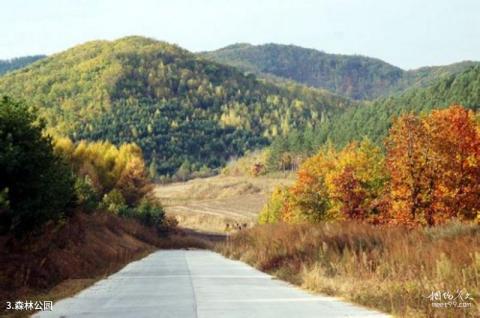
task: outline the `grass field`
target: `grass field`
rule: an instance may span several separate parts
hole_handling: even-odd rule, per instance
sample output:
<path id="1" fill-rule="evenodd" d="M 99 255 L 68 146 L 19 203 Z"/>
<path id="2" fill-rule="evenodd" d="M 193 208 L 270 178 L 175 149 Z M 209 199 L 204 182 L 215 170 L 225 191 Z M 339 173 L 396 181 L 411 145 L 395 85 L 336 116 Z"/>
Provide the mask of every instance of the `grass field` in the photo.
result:
<path id="1" fill-rule="evenodd" d="M 236 225 L 245 225 L 250 226 L 254 224 L 259 213 L 276 184 L 288 185 L 292 183 L 292 179 L 288 178 L 232 176 L 215 176 L 208 178 L 198 179 L 165 185 L 158 185 L 154 191 L 156 197 L 160 199 L 168 214 L 176 217 L 179 222 L 179 226 L 196 230 L 209 232 L 222 233 L 234 230 Z"/>
<path id="2" fill-rule="evenodd" d="M 381 310 L 393 314 L 398 317 L 480 317 L 480 226 L 456 223 L 427 229 L 410 229 L 399 227 L 381 227 L 351 222 L 325 224 L 286 224 L 264 225 L 236 233 L 216 248 L 226 256 L 246 262 L 260 269 L 311 291 L 337 296 L 352 302 Z M 438 307 L 445 303 L 445 307 Z"/>

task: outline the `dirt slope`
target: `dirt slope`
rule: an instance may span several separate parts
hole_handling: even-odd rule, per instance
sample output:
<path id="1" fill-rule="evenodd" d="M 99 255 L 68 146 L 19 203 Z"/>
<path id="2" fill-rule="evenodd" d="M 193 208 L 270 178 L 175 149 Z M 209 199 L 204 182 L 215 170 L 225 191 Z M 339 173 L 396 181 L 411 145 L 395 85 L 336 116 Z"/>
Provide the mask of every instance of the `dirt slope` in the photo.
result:
<path id="1" fill-rule="evenodd" d="M 103 275 L 111 273 L 119 269 L 124 265 L 159 248 L 179 248 L 187 246 L 199 246 L 198 242 L 182 236 L 175 235 L 165 238 L 160 237 L 154 229 L 143 226 L 134 220 L 124 219 L 108 213 L 98 213 L 91 215 L 76 213 L 73 217 L 57 225 L 48 225 L 35 235 L 31 235 L 21 240 L 8 236 L 0 236 L 0 303 L 5 304 L 5 301 L 14 301 L 18 299 L 40 299 L 53 300 L 67 296 L 87 286 Z"/>

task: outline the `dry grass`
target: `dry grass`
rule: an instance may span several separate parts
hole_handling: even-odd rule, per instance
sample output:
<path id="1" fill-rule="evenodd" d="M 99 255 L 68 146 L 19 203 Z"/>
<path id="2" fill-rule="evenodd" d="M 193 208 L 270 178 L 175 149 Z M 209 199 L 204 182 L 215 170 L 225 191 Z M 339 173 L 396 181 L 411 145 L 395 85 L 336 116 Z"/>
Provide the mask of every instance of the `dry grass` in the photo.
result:
<path id="1" fill-rule="evenodd" d="M 280 184 L 290 184 L 293 180 L 285 178 L 259 177 L 238 177 L 216 176 L 211 178 L 196 179 L 185 182 L 157 186 L 154 192 L 156 197 L 160 199 L 166 209 L 168 215 L 175 216 L 181 227 L 210 232 L 223 233 L 227 230 L 227 224 L 246 224 L 251 227 L 256 221 L 259 212 L 272 192 L 275 185 Z"/>
<path id="2" fill-rule="evenodd" d="M 259 268 L 307 289 L 336 296 L 403 317 L 480 317 L 478 304 L 480 298 L 480 227 L 455 224 L 439 228 L 424 230 L 409 230 L 401 228 L 379 227 L 350 223 L 337 223 L 318 225 L 289 225 L 283 224 L 259 226 L 236 234 L 230 237 L 226 243 L 220 245 L 217 249 L 227 256 L 247 262 Z M 465 288 L 474 298 L 473 307 L 467 310 L 461 309 L 434 309 L 426 296 L 435 291 L 454 291 Z"/>

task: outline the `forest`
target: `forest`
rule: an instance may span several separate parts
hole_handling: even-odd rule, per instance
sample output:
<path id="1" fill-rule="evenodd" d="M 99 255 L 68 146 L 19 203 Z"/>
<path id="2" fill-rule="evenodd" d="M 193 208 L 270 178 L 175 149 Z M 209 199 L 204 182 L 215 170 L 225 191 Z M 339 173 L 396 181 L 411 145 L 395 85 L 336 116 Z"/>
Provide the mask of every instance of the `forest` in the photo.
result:
<path id="1" fill-rule="evenodd" d="M 281 159 L 297 157 L 305 158 L 314 154 L 319 147 L 329 141 L 338 148 L 343 147 L 353 141 L 360 141 L 366 137 L 384 150 L 384 140 L 396 117 L 406 113 L 419 114 L 427 114 L 436 109 L 442 109 L 454 104 L 459 104 L 478 113 L 480 106 L 480 66 L 474 66 L 461 73 L 439 80 L 431 86 L 424 88 L 412 88 L 402 94 L 379 99 L 366 103 L 360 107 L 353 107 L 332 117 L 322 125 L 318 125 L 315 129 L 293 130 L 285 136 L 275 137 L 269 149 L 269 156 L 267 160 L 271 170 L 280 170 L 284 167 L 292 168 L 291 160 Z"/>
<path id="2" fill-rule="evenodd" d="M 476 62 L 466 61 L 444 66 L 426 67 L 407 71 L 378 59 L 357 55 L 330 54 L 317 50 L 304 48 L 292 45 L 268 44 L 257 45 L 243 44 L 236 44 L 214 51 L 200 53 L 207 58 L 225 64 L 234 66 L 243 70 L 269 79 L 294 81 L 311 87 L 322 88 L 343 96 L 358 100 L 370 100 L 403 92 L 408 88 L 428 86 L 439 79 L 460 73 L 470 67 L 479 64 Z"/>

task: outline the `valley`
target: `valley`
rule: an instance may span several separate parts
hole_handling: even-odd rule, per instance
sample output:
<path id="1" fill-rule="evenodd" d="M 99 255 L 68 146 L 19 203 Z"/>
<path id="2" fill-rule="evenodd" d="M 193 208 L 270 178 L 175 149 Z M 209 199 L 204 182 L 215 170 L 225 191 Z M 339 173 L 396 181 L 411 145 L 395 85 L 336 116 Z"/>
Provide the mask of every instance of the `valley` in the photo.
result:
<path id="1" fill-rule="evenodd" d="M 92 40 L 55 54 L 12 59 L 0 63 L 0 193 L 1 297 L 64 298 L 121 269 L 126 268 L 58 305 L 67 314 L 72 300 L 77 314 L 100 314 L 94 306 L 82 304 L 84 295 L 94 298 L 105 286 L 112 301 L 130 306 L 126 312 L 104 304 L 99 306 L 109 313 L 131 315 L 135 310 L 155 317 L 158 297 L 175 313 L 219 313 L 235 310 L 241 318 L 264 310 L 263 303 L 288 303 L 285 308 L 294 316 L 298 299 L 315 307 L 304 316 L 326 309 L 323 302 L 337 306 L 341 316 L 350 312 L 361 317 L 370 313 L 341 301 L 308 295 L 274 280 L 281 279 L 308 290 L 334 296 L 401 317 L 456 317 L 458 310 L 436 311 L 423 296 L 438 288 L 463 289 L 477 301 L 480 266 L 480 65 L 476 61 L 461 61 L 447 65 L 406 70 L 372 57 L 334 54 L 296 46 L 271 43 L 262 45 L 234 44 L 214 51 L 194 53 L 177 45 L 142 36 L 127 36 L 116 40 Z M 241 273 L 268 280 L 275 296 L 256 295 L 262 283 L 243 284 L 249 279 Z M 196 251 L 205 248 L 251 265 L 269 275 L 209 251 Z M 140 311 L 138 303 L 146 298 L 155 309 Z M 143 289 L 142 278 L 155 277 L 148 289 Z M 459 313 L 466 317 L 475 317 L 474 307 Z M 196 288 L 213 291 L 197 299 Z M 238 298 L 223 300 L 219 295 L 230 292 Z M 186 297 L 172 302 L 179 292 Z M 239 297 L 248 292 L 252 298 Z M 139 262 L 131 262 L 151 253 Z"/>
<path id="2" fill-rule="evenodd" d="M 214 177 L 195 179 L 185 182 L 181 182 L 164 185 L 157 185 L 154 191 L 155 196 L 164 204 L 167 214 L 175 217 L 181 227 L 207 232 L 222 233 L 234 232 L 238 230 L 236 226 L 252 227 L 257 221 L 258 215 L 276 185 L 289 185 L 293 182 L 293 178 L 271 177 L 225 176 L 220 175 Z"/>

